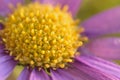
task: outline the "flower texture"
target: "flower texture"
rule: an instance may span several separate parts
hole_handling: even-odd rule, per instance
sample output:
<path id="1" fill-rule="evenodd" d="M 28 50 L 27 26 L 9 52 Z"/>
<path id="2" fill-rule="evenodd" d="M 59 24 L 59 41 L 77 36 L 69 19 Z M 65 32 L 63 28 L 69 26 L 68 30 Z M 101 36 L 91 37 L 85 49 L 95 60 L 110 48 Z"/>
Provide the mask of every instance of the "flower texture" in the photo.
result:
<path id="1" fill-rule="evenodd" d="M 81 2 L 81 0 L 75 0 L 77 1 L 71 0 L 34 0 L 30 2 L 32 3 L 27 4 L 22 0 L 0 0 L 0 16 L 4 18 L 0 20 L 0 80 L 5 80 L 12 72 L 16 65 L 20 65 L 24 67 L 24 68 L 17 80 L 120 80 L 120 68 L 117 64 L 101 59 L 102 58 L 111 60 L 115 60 L 119 59 L 119 52 L 120 42 L 119 38 L 114 36 L 116 34 L 120 32 L 119 26 L 120 26 L 119 19 L 120 21 L 120 7 L 117 7 L 99 14 L 94 16 L 86 21 L 82 22 L 78 28 L 78 20 L 74 18 L 77 12 Z"/>

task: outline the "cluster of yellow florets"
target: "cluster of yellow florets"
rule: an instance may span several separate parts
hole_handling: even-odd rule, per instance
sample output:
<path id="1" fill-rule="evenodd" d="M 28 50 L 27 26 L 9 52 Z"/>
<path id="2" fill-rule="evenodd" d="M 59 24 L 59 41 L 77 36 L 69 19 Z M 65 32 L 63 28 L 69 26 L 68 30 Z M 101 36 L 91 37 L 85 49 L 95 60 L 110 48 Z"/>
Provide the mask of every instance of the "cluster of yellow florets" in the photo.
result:
<path id="1" fill-rule="evenodd" d="M 68 7 L 64 7 L 62 10 L 59 5 L 54 7 L 53 6 L 46 4 L 48 5 L 43 4 L 33 3 L 26 6 L 20 6 L 15 10 L 13 14 L 12 14 L 6 19 L 5 26 L 6 26 L 4 30 L 1 31 L 1 35 L 5 44 L 6 48 L 6 49 L 10 51 L 10 55 L 15 57 L 15 60 L 18 60 L 20 64 L 25 65 L 29 65 L 30 67 L 47 68 L 64 68 L 66 64 L 73 61 L 72 59 L 75 55 L 75 54 L 77 47 L 82 46 L 83 42 L 79 40 L 81 39 L 81 38 L 77 28 L 77 21 L 73 19 L 70 13 L 68 13 L 67 8 Z M 82 30 L 81 28 L 80 33 Z"/>

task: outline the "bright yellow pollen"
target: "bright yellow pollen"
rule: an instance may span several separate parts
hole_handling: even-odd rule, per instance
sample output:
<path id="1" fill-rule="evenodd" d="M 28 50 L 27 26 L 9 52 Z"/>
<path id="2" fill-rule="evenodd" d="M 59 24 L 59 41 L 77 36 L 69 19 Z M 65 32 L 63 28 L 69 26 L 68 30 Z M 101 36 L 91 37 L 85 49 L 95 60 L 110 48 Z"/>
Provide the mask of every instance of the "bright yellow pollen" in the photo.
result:
<path id="1" fill-rule="evenodd" d="M 46 4 L 48 5 L 43 4 L 33 3 L 26 6 L 19 6 L 14 12 L 14 13 L 9 16 L 4 23 L 6 27 L 0 33 L 2 34 L 0 34 L 3 39 L 3 41 L 5 44 L 7 50 L 10 51 L 10 56 L 14 56 L 16 61 L 17 59 L 21 65 L 28 65 L 28 66 L 33 68 L 35 67 L 47 69 L 50 68 L 56 69 L 57 68 L 64 68 L 69 62 L 73 62 L 73 59 L 75 55 L 76 51 L 78 47 L 83 45 L 82 37 L 80 36 L 79 32 L 82 32 L 83 30 L 82 28 L 78 30 L 77 25 L 77 20 L 74 20 L 71 15 L 66 9 L 66 5 L 62 10 L 60 6 L 53 7 L 53 6 Z"/>

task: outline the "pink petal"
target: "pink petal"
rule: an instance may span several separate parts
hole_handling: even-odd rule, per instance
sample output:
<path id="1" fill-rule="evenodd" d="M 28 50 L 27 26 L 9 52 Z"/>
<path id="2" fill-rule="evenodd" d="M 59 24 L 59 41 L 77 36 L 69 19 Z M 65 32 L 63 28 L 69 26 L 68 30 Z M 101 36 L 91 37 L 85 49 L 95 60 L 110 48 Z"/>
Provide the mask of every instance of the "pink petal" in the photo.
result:
<path id="1" fill-rule="evenodd" d="M 120 79 L 120 75 L 119 74 L 120 74 L 120 66 L 116 64 L 113 63 L 99 58 L 94 56 L 90 56 L 91 55 L 87 56 L 87 55 L 81 55 L 81 56 L 77 57 L 77 59 L 80 62 L 84 63 L 86 65 L 93 68 L 103 72 L 105 74 L 109 75 L 108 77 L 110 78 L 111 77 L 112 78 L 113 77 L 113 78 L 116 78 L 116 79 L 110 79 L 110 80 L 119 80 Z M 119 78 L 117 79 L 117 78 Z M 110 76 L 111 75 L 111 76 Z M 106 80 L 106 79 L 105 80 Z"/>
<path id="2" fill-rule="evenodd" d="M 91 42 L 86 46 L 87 50 L 88 50 L 92 53 L 99 57 L 101 57 L 105 59 L 113 60 L 117 60 L 118 59 L 119 61 L 120 57 L 120 38 L 112 37 L 114 38 L 102 38 L 96 39 Z"/>
<path id="3" fill-rule="evenodd" d="M 31 72 L 31 70 L 30 70 L 25 67 L 23 71 L 21 73 L 17 80 L 29 80 Z"/>
<path id="4" fill-rule="evenodd" d="M 93 68 L 88 65 L 85 64 L 77 61 L 76 60 L 73 64 L 69 65 L 70 66 L 66 69 L 63 69 L 51 70 L 51 74 L 52 80 L 118 80 L 120 79 L 112 75 L 108 74 L 105 73 L 97 69 Z"/>
<path id="5" fill-rule="evenodd" d="M 10 3 L 11 4 L 15 6 L 19 3 L 23 3 L 24 0 L 0 0 L 0 16 L 5 16 L 11 12 L 10 8 L 9 7 Z"/>
<path id="6" fill-rule="evenodd" d="M 88 37 L 93 38 L 108 34 L 111 34 L 120 33 L 120 6 L 116 7 L 107 11 L 101 13 L 92 17 L 89 19 L 85 21 L 81 24 L 85 29 L 85 33 Z"/>
<path id="7" fill-rule="evenodd" d="M 0 57 L 0 80 L 4 80 L 10 75 L 17 63 L 18 62 L 13 61 L 12 58 L 13 57 L 7 56 L 2 56 L 4 57 Z"/>
<path id="8" fill-rule="evenodd" d="M 46 74 L 44 70 L 40 70 L 40 71 L 34 69 L 31 74 L 30 79 L 31 80 L 50 80 L 50 79 L 47 73 Z"/>

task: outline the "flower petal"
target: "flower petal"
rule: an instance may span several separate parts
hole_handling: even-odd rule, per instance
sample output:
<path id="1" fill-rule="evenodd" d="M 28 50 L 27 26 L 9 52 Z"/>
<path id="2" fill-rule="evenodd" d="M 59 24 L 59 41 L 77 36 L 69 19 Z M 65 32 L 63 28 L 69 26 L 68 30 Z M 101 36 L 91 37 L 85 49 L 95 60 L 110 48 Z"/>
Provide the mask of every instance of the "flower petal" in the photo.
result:
<path id="1" fill-rule="evenodd" d="M 110 60 L 120 60 L 120 38 L 114 37 L 110 38 L 102 38 L 94 40 L 87 45 L 86 46 L 87 50 L 99 57 Z"/>
<path id="2" fill-rule="evenodd" d="M 104 60 L 94 56 L 85 56 L 85 55 L 84 56 L 77 57 L 77 59 L 79 62 L 81 62 L 87 65 L 88 66 L 98 70 L 104 72 L 104 74 L 111 75 L 111 76 L 108 76 L 109 78 L 112 78 L 113 77 L 113 78 L 116 78 L 116 79 L 110 79 L 110 80 L 120 80 L 120 75 L 119 74 L 120 74 L 120 66 L 108 61 Z M 117 79 L 117 78 L 119 78 Z M 106 79 L 105 80 L 106 80 Z M 109 80 L 109 79 L 108 80 Z"/>
<path id="3" fill-rule="evenodd" d="M 0 44 L 0 57 L 6 54 L 3 53 L 5 53 L 4 50 Z"/>
<path id="4" fill-rule="evenodd" d="M 17 62 L 13 61 L 12 58 L 13 57 L 7 56 L 2 56 L 4 57 L 0 57 L 0 80 L 4 80 L 10 75 L 14 68 Z"/>
<path id="5" fill-rule="evenodd" d="M 15 6 L 17 5 L 15 4 L 22 3 L 23 3 L 24 0 L 0 0 L 0 14 L 1 16 L 5 16 L 10 12 L 11 12 L 9 5 L 11 4 Z"/>
<path id="6" fill-rule="evenodd" d="M 105 73 L 93 68 L 88 66 L 83 63 L 78 62 L 74 62 L 76 63 L 70 65 L 67 69 L 58 69 L 57 71 L 51 70 L 51 75 L 53 80 L 120 80 L 114 76 L 106 74 Z"/>
<path id="7" fill-rule="evenodd" d="M 56 71 L 52 70 L 51 69 L 51 74 L 52 80 L 74 80 L 70 77 L 72 76 L 67 76 L 60 72 L 58 71 L 60 70 L 54 70 Z"/>
<path id="8" fill-rule="evenodd" d="M 94 37 L 98 37 L 102 35 L 107 34 L 120 33 L 120 21 L 119 23 L 120 19 L 120 6 L 118 7 L 116 7 L 114 8 L 99 14 L 92 17 L 81 24 L 85 29 L 85 33 L 88 37 L 93 38 Z"/>
<path id="9" fill-rule="evenodd" d="M 31 80 L 50 80 L 49 75 L 48 77 L 47 73 L 44 72 L 44 70 L 39 71 L 34 69 L 31 74 L 30 79 Z"/>
<path id="10" fill-rule="evenodd" d="M 98 69 L 92 67 L 83 63 L 79 62 L 76 61 L 73 65 L 75 66 L 73 67 L 75 67 L 82 72 L 82 76 L 80 77 L 83 77 L 83 80 L 119 80 L 120 78 L 119 78 L 115 76 L 104 72 Z"/>
<path id="11" fill-rule="evenodd" d="M 28 67 L 25 67 L 23 71 L 21 73 L 17 80 L 29 80 L 31 72 L 32 71 L 26 68 Z"/>
<path id="12" fill-rule="evenodd" d="M 0 49 L 0 57 L 6 56 L 5 55 L 4 53 L 3 55 L 4 51 L 3 49 Z"/>
<path id="13" fill-rule="evenodd" d="M 74 0 L 76 1 L 72 0 L 32 0 L 35 1 L 40 1 L 42 3 L 49 3 L 54 5 L 58 4 L 63 5 L 61 6 L 68 5 L 69 6 L 69 10 L 72 14 L 74 17 L 78 11 L 80 7 L 79 7 L 82 0 Z"/>

